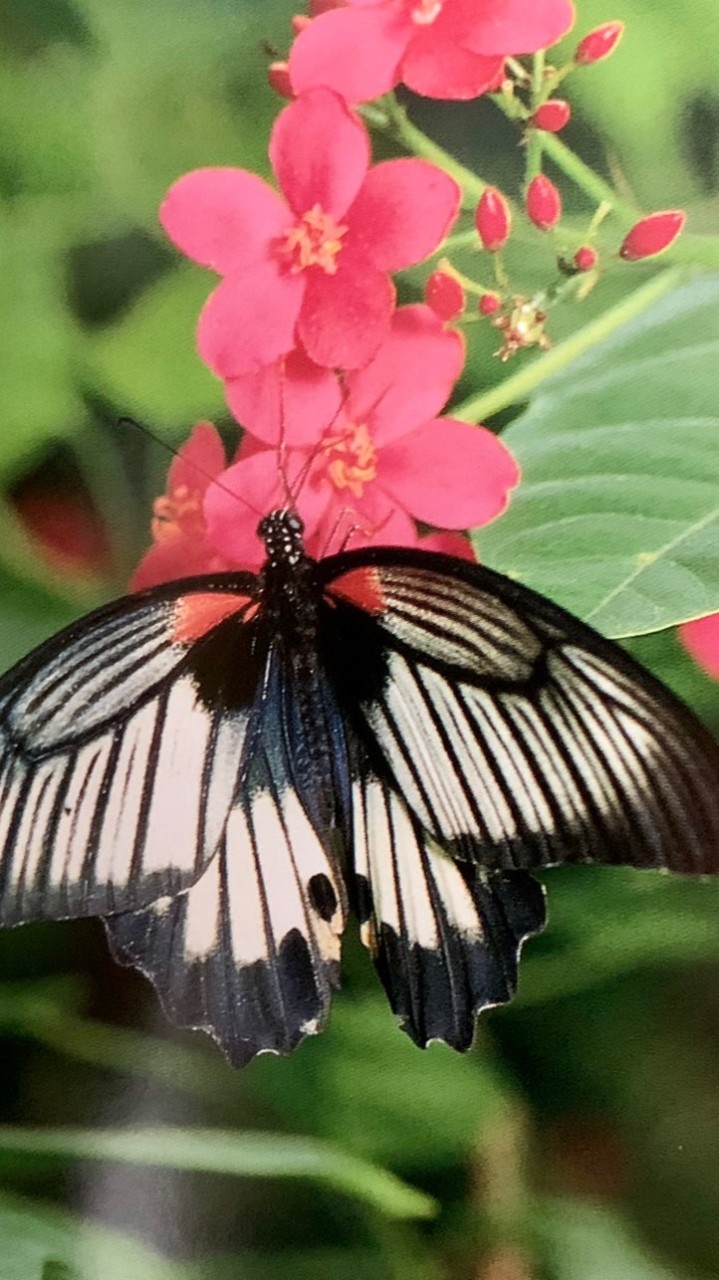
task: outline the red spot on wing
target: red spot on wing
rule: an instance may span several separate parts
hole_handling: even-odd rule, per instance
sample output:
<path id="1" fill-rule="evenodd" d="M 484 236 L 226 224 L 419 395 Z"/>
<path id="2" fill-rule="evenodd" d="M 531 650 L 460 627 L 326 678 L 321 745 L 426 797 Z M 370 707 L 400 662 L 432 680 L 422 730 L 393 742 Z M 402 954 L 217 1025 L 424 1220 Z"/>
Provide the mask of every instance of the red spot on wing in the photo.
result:
<path id="1" fill-rule="evenodd" d="M 367 567 L 349 571 L 333 580 L 327 589 L 331 594 L 346 600 L 372 614 L 383 614 L 386 606 L 379 574 L 376 568 Z"/>
<path id="2" fill-rule="evenodd" d="M 256 613 L 259 607 L 258 603 L 248 596 L 231 593 L 198 593 L 181 597 L 173 608 L 172 629 L 172 641 L 176 643 L 188 645 L 208 634 L 225 620 L 235 614 L 244 613 L 244 621 L 249 621 Z"/>

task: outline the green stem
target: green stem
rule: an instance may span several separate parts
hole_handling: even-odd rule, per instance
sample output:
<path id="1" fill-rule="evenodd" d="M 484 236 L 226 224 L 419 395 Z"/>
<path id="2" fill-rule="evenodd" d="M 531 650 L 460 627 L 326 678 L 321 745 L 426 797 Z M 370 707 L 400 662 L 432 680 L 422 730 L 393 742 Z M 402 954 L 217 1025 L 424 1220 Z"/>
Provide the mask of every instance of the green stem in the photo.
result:
<path id="1" fill-rule="evenodd" d="M 526 149 L 525 183 L 527 187 L 532 180 L 541 173 L 544 144 L 544 132 L 535 128 L 528 128 L 525 133 Z M 535 111 L 542 101 L 544 86 L 545 53 L 542 49 L 534 55 L 531 88 L 531 111 Z"/>
<path id="2" fill-rule="evenodd" d="M 440 167 L 457 181 L 463 192 L 463 205 L 468 208 L 473 208 L 489 184 L 479 176 L 463 165 L 440 145 L 432 140 L 410 121 L 405 110 L 392 98 L 388 103 L 387 120 L 384 129 L 401 142 L 414 154 L 432 162 Z"/>
<path id="3" fill-rule="evenodd" d="M 539 356 L 529 364 L 490 390 L 471 397 L 451 410 L 453 415 L 474 423 L 485 421 L 510 406 L 524 401 L 545 381 L 632 319 L 642 314 L 679 283 L 684 274 L 675 267 L 656 277 L 629 297 L 581 329 L 574 335 L 545 354 Z"/>

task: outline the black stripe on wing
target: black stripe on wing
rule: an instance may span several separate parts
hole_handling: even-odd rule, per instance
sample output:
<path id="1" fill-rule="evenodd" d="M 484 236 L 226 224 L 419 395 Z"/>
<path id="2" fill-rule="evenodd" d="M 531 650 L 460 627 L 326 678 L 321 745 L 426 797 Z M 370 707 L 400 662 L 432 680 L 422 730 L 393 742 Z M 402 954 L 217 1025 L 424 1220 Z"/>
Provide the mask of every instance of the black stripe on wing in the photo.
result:
<path id="1" fill-rule="evenodd" d="M 509 1001 L 516 988 L 519 953 L 523 940 L 541 930 L 545 920 L 543 888 L 526 872 L 482 873 L 475 864 L 451 860 L 424 831 L 396 793 L 378 779 L 367 765 L 358 769 L 354 787 L 353 824 L 354 897 L 363 940 L 371 952 L 394 1012 L 402 1018 L 402 1028 L 421 1048 L 438 1039 L 458 1050 L 468 1050 L 473 1039 L 476 1015 L 484 1008 Z"/>
<path id="2" fill-rule="evenodd" d="M 219 843 L 237 783 L 246 726 L 257 678 L 254 624 L 244 622 L 256 581 L 247 574 L 173 584 L 109 605 L 60 634 L 16 666 L 0 680 L 0 925 L 11 925 L 30 920 L 104 913 L 141 906 L 159 896 L 178 892 L 194 881 Z"/>
<path id="3" fill-rule="evenodd" d="M 289 1053 L 304 1036 L 320 1032 L 328 1016 L 331 988 L 339 986 L 340 941 L 346 914 L 344 885 L 333 848 L 332 832 L 324 826 L 335 800 L 319 794 L 329 781 L 321 772 L 310 781 L 306 771 L 312 740 L 311 725 L 297 708 L 293 683 L 282 670 L 276 650 L 271 656 L 248 734 L 253 743 L 220 849 L 194 887 L 172 899 L 162 899 L 142 912 L 119 915 L 105 921 L 114 953 L 121 962 L 138 967 L 155 985 L 169 1019 L 179 1026 L 208 1031 L 235 1065 L 244 1065 L 260 1052 Z"/>
<path id="4" fill-rule="evenodd" d="M 327 663 L 343 709 L 365 739 L 375 770 L 396 787 L 423 827 L 450 853 L 491 869 L 523 868 L 566 861 L 596 860 L 699 872 L 719 871 L 719 747 L 691 712 L 621 650 L 546 600 L 483 567 L 420 552 L 374 549 L 333 558 L 322 565 L 326 596 Z"/>

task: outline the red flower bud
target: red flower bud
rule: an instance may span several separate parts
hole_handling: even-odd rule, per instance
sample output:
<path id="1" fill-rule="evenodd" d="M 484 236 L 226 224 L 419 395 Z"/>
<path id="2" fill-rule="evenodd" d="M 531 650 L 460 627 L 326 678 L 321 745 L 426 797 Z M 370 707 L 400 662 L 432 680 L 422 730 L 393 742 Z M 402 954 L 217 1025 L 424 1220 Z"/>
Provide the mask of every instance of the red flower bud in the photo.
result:
<path id="1" fill-rule="evenodd" d="M 551 133 L 556 133 L 565 127 L 571 117 L 571 109 L 569 103 L 562 99 L 549 99 L 538 108 L 530 119 L 530 124 L 539 129 Z"/>
<path id="2" fill-rule="evenodd" d="M 485 249 L 493 253 L 502 248 L 509 236 L 511 227 L 511 215 L 509 207 L 503 195 L 496 188 L 488 187 L 483 193 L 478 203 L 475 215 L 475 226 Z"/>
<path id="3" fill-rule="evenodd" d="M 588 65 L 603 60 L 613 53 L 624 32 L 624 23 L 620 21 L 614 21 L 602 25 L 594 29 L 581 40 L 574 54 L 574 63 L 580 65 Z"/>
<path id="4" fill-rule="evenodd" d="M 464 288 L 455 277 L 445 272 L 439 270 L 431 273 L 426 282 L 424 294 L 425 301 L 438 317 L 444 321 L 452 320 L 462 313 L 465 307 L 466 300 Z"/>
<path id="5" fill-rule="evenodd" d="M 478 300 L 478 309 L 481 316 L 488 316 L 494 314 L 501 308 L 501 300 L 498 294 L 492 293 L 483 293 Z"/>
<path id="6" fill-rule="evenodd" d="M 270 64 L 267 69 L 267 79 L 271 88 L 282 97 L 290 99 L 294 96 L 289 74 L 289 67 L 287 61 L 275 61 Z"/>
<path id="7" fill-rule="evenodd" d="M 556 225 L 561 217 L 562 205 L 560 193 L 551 181 L 544 175 L 540 174 L 533 179 L 529 185 L 526 195 L 526 207 L 527 213 L 532 222 L 541 230 L 548 231 Z"/>
<path id="8" fill-rule="evenodd" d="M 654 213 L 638 221 L 631 229 L 625 238 L 620 248 L 620 256 L 627 261 L 634 261 L 659 254 L 668 248 L 680 234 L 686 221 L 686 214 L 681 210 L 668 210 Z"/>
<path id="9" fill-rule="evenodd" d="M 596 265 L 598 256 L 594 248 L 588 245 L 584 245 L 579 248 L 574 255 L 573 260 L 573 264 L 577 271 L 582 272 L 586 272 L 592 269 Z"/>

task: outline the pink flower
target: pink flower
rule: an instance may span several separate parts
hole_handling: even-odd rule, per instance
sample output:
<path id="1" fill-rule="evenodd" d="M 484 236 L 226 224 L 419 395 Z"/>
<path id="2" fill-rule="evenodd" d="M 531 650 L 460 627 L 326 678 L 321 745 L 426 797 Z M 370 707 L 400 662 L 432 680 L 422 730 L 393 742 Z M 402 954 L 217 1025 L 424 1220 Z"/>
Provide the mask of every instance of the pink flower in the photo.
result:
<path id="1" fill-rule="evenodd" d="M 683 624 L 679 629 L 679 637 L 684 647 L 698 665 L 713 679 L 719 680 L 719 613 L 714 613 Z"/>
<path id="2" fill-rule="evenodd" d="M 460 191 L 454 180 L 434 166 L 418 159 L 395 159 L 370 167 L 370 146 L 365 126 L 336 93 L 318 88 L 299 97 L 281 112 L 272 131 L 269 154 L 282 195 L 249 171 L 229 168 L 200 169 L 182 177 L 170 190 L 161 208 L 161 221 L 170 238 L 189 257 L 225 276 L 202 310 L 198 332 L 199 354 L 223 378 L 235 377 L 272 363 L 301 343 L 317 365 L 355 368 L 368 362 L 387 333 L 396 300 L 390 274 L 424 260 L 443 239 L 459 211 Z"/>
<path id="3" fill-rule="evenodd" d="M 486 523 L 501 513 L 518 478 L 518 467 L 506 448 L 490 431 L 449 418 L 436 418 L 463 366 L 463 342 L 425 305 L 404 307 L 394 315 L 389 335 L 366 368 L 348 373 L 342 382 L 326 370 L 313 369 L 304 354 L 288 358 L 283 368 L 266 369 L 256 376 L 227 382 L 228 404 L 248 430 L 236 462 L 206 494 L 204 507 L 209 538 L 223 556 L 250 566 L 260 565 L 264 553 L 256 534 L 256 522 L 242 497 L 251 497 L 254 504 L 267 511 L 292 498 L 304 523 L 309 552 L 319 556 L 346 544 L 420 545 L 415 522 L 458 531 Z"/>
<path id="4" fill-rule="evenodd" d="M 136 591 L 182 577 L 222 571 L 238 567 L 220 554 L 207 539 L 202 503 L 207 488 L 226 466 L 224 446 L 214 426 L 209 421 L 197 424 L 170 467 L 165 495 L 155 500 L 153 507 L 152 532 L 153 544 L 146 553 L 132 578 L 131 589 Z"/>
<path id="5" fill-rule="evenodd" d="M 572 0 L 348 0 L 345 7 L 333 7 L 319 14 L 298 34 L 290 54 L 290 75 L 296 93 L 325 84 L 355 104 L 381 96 L 402 82 L 419 94 L 434 98 L 471 99 L 495 87 L 502 78 L 504 58 L 549 47 L 567 31 L 575 18 Z"/>

